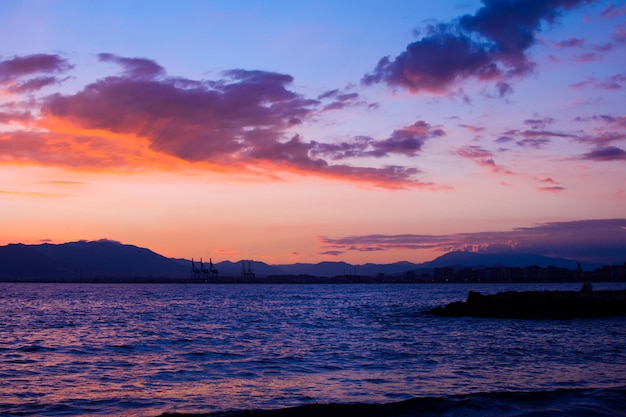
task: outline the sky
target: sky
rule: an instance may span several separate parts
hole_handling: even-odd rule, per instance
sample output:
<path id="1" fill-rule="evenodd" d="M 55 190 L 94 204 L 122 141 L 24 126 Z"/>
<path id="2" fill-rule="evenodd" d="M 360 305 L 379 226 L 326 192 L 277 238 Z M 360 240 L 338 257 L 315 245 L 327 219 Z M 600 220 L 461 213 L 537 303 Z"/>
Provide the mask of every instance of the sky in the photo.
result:
<path id="1" fill-rule="evenodd" d="M 484 252 L 529 252 L 596 262 L 626 262 L 626 1 L 551 0 L 460 0 L 440 1 L 364 0 L 164 1 L 0 0 L 0 177 L 0 245 L 19 243 L 34 244 L 106 239 L 146 247 L 168 257 L 228 260 L 252 259 L 274 264 L 341 260 L 355 264 L 427 261 L 454 249 Z"/>

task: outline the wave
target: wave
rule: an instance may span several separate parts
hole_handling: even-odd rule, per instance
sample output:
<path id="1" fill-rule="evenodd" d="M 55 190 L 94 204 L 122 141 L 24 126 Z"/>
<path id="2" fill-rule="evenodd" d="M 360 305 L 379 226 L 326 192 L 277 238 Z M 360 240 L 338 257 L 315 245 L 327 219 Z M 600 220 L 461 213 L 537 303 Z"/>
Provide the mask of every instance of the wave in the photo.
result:
<path id="1" fill-rule="evenodd" d="M 162 414 L 158 417 L 312 417 L 316 416 L 335 417 L 353 415 L 363 417 L 437 417 L 470 416 L 525 417 L 550 416 L 589 417 L 615 417 L 626 416 L 624 405 L 626 401 L 626 387 L 615 389 L 566 389 L 551 391 L 527 392 L 502 392 L 482 393 L 441 397 L 422 397 L 392 403 L 376 404 L 357 403 L 339 404 L 312 403 L 295 407 L 269 410 L 238 410 L 203 414 L 167 413 Z"/>

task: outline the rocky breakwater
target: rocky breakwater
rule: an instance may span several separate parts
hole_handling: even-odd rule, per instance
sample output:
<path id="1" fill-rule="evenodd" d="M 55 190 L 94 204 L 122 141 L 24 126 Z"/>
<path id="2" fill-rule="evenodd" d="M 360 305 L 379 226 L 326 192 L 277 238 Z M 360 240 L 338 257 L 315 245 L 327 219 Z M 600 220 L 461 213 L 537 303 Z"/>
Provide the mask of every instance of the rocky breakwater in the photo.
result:
<path id="1" fill-rule="evenodd" d="M 607 290 L 605 291 L 510 291 L 487 295 L 476 292 L 470 291 L 466 301 L 458 301 L 434 308 L 428 312 L 438 316 L 457 317 L 509 318 L 518 319 L 564 319 L 604 317 L 626 315 L 626 290 Z"/>

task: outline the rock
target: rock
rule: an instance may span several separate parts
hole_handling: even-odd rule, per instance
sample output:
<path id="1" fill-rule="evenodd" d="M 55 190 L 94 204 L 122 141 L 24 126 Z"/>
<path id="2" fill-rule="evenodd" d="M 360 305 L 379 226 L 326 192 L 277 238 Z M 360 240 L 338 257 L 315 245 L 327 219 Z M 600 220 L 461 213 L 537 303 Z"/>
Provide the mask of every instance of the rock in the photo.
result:
<path id="1" fill-rule="evenodd" d="M 626 290 L 610 291 L 585 292 L 579 291 L 526 291 L 518 292 L 514 291 L 502 292 L 490 295 L 484 295 L 470 290 L 466 302 L 459 301 L 453 302 L 442 307 L 438 306 L 428 312 L 437 316 L 458 317 L 512 318 L 517 319 L 565 319 L 603 317 L 626 315 Z"/>

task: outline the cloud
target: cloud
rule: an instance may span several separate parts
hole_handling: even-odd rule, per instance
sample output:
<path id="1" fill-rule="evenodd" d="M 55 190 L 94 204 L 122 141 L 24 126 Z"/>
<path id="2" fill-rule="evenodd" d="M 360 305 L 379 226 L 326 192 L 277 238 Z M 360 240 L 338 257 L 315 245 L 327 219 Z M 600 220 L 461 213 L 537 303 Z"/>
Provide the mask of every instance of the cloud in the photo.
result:
<path id="1" fill-rule="evenodd" d="M 566 188 L 562 186 L 551 186 L 547 187 L 537 187 L 538 190 L 553 193 L 559 193 L 565 190 Z"/>
<path id="2" fill-rule="evenodd" d="M 127 58 L 108 53 L 100 53 L 98 56 L 99 60 L 103 62 L 112 62 L 120 65 L 123 69 L 123 74 L 124 76 L 136 79 L 151 79 L 156 77 L 165 75 L 165 70 L 155 62 L 151 60 L 143 58 Z"/>
<path id="3" fill-rule="evenodd" d="M 523 147 L 531 147 L 537 149 L 541 149 L 552 142 L 555 139 L 578 139 L 579 137 L 574 134 L 542 129 L 542 128 L 554 122 L 554 120 L 550 118 L 545 118 L 541 119 L 528 119 L 522 122 L 527 125 L 532 125 L 532 129 L 521 130 L 513 129 L 505 132 L 502 136 L 498 137 L 495 141 L 499 143 L 503 143 L 515 141 L 516 145 Z"/>
<path id="4" fill-rule="evenodd" d="M 614 18 L 620 16 L 626 15 L 626 6 L 622 5 L 618 6 L 615 5 L 615 3 L 611 2 L 601 11 L 601 15 L 604 17 L 609 18 Z"/>
<path id="5" fill-rule="evenodd" d="M 584 88 L 590 86 L 595 89 L 600 90 L 618 90 L 622 89 L 626 87 L 626 73 L 621 73 L 599 80 L 593 76 L 582 81 L 572 84 L 571 87 L 578 88 Z"/>
<path id="6" fill-rule="evenodd" d="M 18 191 L 4 190 L 0 189 L 0 195 L 4 195 L 24 197 L 42 198 L 59 197 L 64 197 L 67 195 L 63 194 L 55 193 L 33 192 Z"/>
<path id="7" fill-rule="evenodd" d="M 416 156 L 426 140 L 446 135 L 442 129 L 422 121 L 394 130 L 389 137 L 379 140 L 368 137 L 356 138 L 352 141 L 327 144 L 306 140 L 294 130 L 305 121 L 312 120 L 320 111 L 329 110 L 336 102 L 343 106 L 366 105 L 355 92 L 337 89 L 322 94 L 314 100 L 292 90 L 293 77 L 287 74 L 255 70 L 234 69 L 223 72 L 217 80 L 197 80 L 168 76 L 162 67 L 151 59 L 123 57 L 103 52 L 97 58 L 102 62 L 115 64 L 122 70 L 116 75 L 98 79 L 72 94 L 57 93 L 39 98 L 26 112 L 17 105 L 0 107 L 0 123 L 25 127 L 20 130 L 0 131 L 0 162 L 30 162 L 81 169 L 140 169 L 146 167 L 179 167 L 186 163 L 220 169 L 233 170 L 277 178 L 283 171 L 370 184 L 388 188 L 422 187 L 440 188 L 415 178 L 421 171 L 413 166 L 380 163 L 375 166 L 361 166 L 356 159 L 369 157 L 384 158 L 393 155 Z M 0 62 L 0 79 L 13 90 L 17 81 L 22 90 L 40 88 L 37 77 L 51 77 L 72 67 L 69 63 L 56 55 L 26 56 Z M 354 165 L 331 162 L 351 158 Z"/>
<path id="8" fill-rule="evenodd" d="M 518 146 L 525 147 L 531 147 L 537 149 L 541 149 L 545 146 L 551 143 L 551 140 L 546 138 L 528 138 L 530 139 L 525 139 L 517 141 L 516 143 Z"/>
<path id="9" fill-rule="evenodd" d="M 421 151 L 424 144 L 428 139 L 445 136 L 447 134 L 439 127 L 434 127 L 422 120 L 418 120 L 411 125 L 394 130 L 388 138 L 381 140 L 376 140 L 368 136 L 360 136 L 354 137 L 351 141 L 330 143 L 315 143 L 312 150 L 312 155 L 327 157 L 334 160 L 361 157 L 374 157 L 379 158 L 388 156 L 391 154 L 399 154 L 409 156 L 414 156 Z"/>
<path id="10" fill-rule="evenodd" d="M 342 255 L 344 253 L 343 251 L 333 250 L 327 250 L 329 251 L 324 251 L 319 253 L 319 254 L 324 255 L 334 256 L 334 257 Z"/>
<path id="11" fill-rule="evenodd" d="M 578 54 L 574 56 L 574 60 L 577 62 L 585 63 L 590 62 L 598 62 L 602 60 L 602 56 L 599 54 L 594 52 L 590 52 L 588 53 Z"/>
<path id="12" fill-rule="evenodd" d="M 508 175 L 512 175 L 514 173 L 497 164 L 493 158 L 493 153 L 490 151 L 476 145 L 467 145 L 453 150 L 451 153 L 474 161 L 479 166 L 488 168 L 492 173 Z"/>
<path id="13" fill-rule="evenodd" d="M 511 84 L 504 82 L 501 81 L 496 83 L 495 87 L 497 91 L 500 98 L 504 97 L 504 96 L 513 94 L 513 89 L 511 85 Z"/>
<path id="14" fill-rule="evenodd" d="M 458 126 L 462 127 L 472 132 L 477 133 L 481 132 L 485 130 L 485 127 L 473 125 L 465 124 L 459 124 Z"/>
<path id="15" fill-rule="evenodd" d="M 317 99 L 321 101 L 326 100 L 330 100 L 330 102 L 323 105 L 322 111 L 335 110 L 339 110 L 348 107 L 364 106 L 369 108 L 378 106 L 374 103 L 368 103 L 361 99 L 359 94 L 355 92 L 345 91 L 338 89 L 333 89 L 318 96 Z"/>
<path id="16" fill-rule="evenodd" d="M 403 87 L 414 93 L 425 91 L 437 93 L 449 91 L 457 83 L 470 78 L 501 81 L 529 74 L 534 70 L 535 65 L 526 54 L 527 50 L 536 43 L 536 33 L 540 30 L 543 23 L 551 24 L 566 11 L 588 2 L 587 0 L 538 0 L 530 2 L 518 0 L 501 1 L 491 0 L 483 0 L 483 6 L 473 15 L 464 15 L 448 23 L 428 24 L 422 32 L 424 36 L 408 45 L 405 51 L 394 58 L 383 57 L 372 72 L 363 77 L 362 81 L 366 86 L 383 82 L 392 87 Z"/>
<path id="17" fill-rule="evenodd" d="M 406 234 L 396 235 L 368 235 L 333 238 L 322 236 L 317 238 L 326 249 L 342 251 L 403 250 L 427 249 L 445 252 L 461 250 L 488 253 L 506 252 L 515 253 L 530 253 L 548 256 L 555 256 L 584 261 L 606 263 L 622 263 L 626 258 L 626 219 L 606 219 L 543 223 L 528 227 L 521 227 L 506 231 L 497 231 L 435 235 Z"/>
<path id="18" fill-rule="evenodd" d="M 0 60 L 0 90 L 4 90 L 12 93 L 23 93 L 40 90 L 44 87 L 57 83 L 61 81 L 58 77 L 52 74 L 61 74 L 69 70 L 74 67 L 68 61 L 58 55 L 46 54 L 35 54 L 24 56 L 16 56 L 10 59 Z"/>
<path id="19" fill-rule="evenodd" d="M 432 128 L 429 124 L 424 121 L 420 120 L 409 126 L 399 129 L 393 131 L 390 137 L 375 144 L 375 149 L 383 154 L 394 153 L 398 153 L 413 156 L 416 152 L 420 151 L 425 141 L 431 138 L 445 136 L 445 132 L 439 128 Z"/>
<path id="20" fill-rule="evenodd" d="M 558 49 L 563 48 L 579 47 L 584 45 L 584 41 L 583 39 L 575 38 L 571 37 L 571 38 L 557 42 L 553 42 L 552 45 L 553 47 Z"/>
<path id="21" fill-rule="evenodd" d="M 575 117 L 573 121 L 589 123 L 593 129 L 592 133 L 582 132 L 572 137 L 578 142 L 595 145 L 598 149 L 607 147 L 614 142 L 626 140 L 626 132 L 623 131 L 626 126 L 626 116 L 598 115 L 593 116 L 581 117 Z"/>
<path id="22" fill-rule="evenodd" d="M 626 24 L 621 24 L 617 26 L 612 34 L 612 37 L 617 43 L 622 44 L 626 43 Z"/>
<path id="23" fill-rule="evenodd" d="M 609 161 L 626 160 L 626 151 L 620 148 L 613 146 L 606 146 L 597 148 L 583 155 L 581 159 L 591 160 L 598 161 Z"/>
<path id="24" fill-rule="evenodd" d="M 557 140 L 561 141 L 566 140 L 595 146 L 595 149 L 577 158 L 582 159 L 600 161 L 621 160 L 623 157 L 621 149 L 611 145 L 612 143 L 626 140 L 626 135 L 623 131 L 626 126 L 626 116 L 601 115 L 575 117 L 573 121 L 591 124 L 591 129 L 587 130 L 578 129 L 574 133 L 546 130 L 547 126 L 556 122 L 551 118 L 524 119 L 523 124 L 531 126 L 533 129 L 519 130 L 513 129 L 506 132 L 495 140 L 496 143 L 508 143 L 513 142 L 521 148 L 533 148 L 539 150 Z"/>
<path id="25" fill-rule="evenodd" d="M 523 121 L 523 124 L 531 126 L 532 129 L 543 129 L 547 126 L 554 123 L 555 121 L 556 120 L 550 117 L 543 117 L 545 118 L 533 119 L 527 119 Z"/>
<path id="26" fill-rule="evenodd" d="M 25 124 L 35 119 L 30 111 L 8 111 L 6 112 L 0 111 L 0 124 L 9 124 L 13 123 L 20 124 Z"/>
<path id="27" fill-rule="evenodd" d="M 626 116 L 615 116 L 603 114 L 604 115 L 597 115 L 586 117 L 577 117 L 573 120 L 581 122 L 599 122 L 604 123 L 608 125 L 612 125 L 623 128 L 626 128 Z"/>

